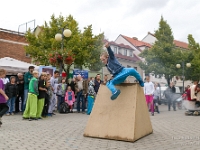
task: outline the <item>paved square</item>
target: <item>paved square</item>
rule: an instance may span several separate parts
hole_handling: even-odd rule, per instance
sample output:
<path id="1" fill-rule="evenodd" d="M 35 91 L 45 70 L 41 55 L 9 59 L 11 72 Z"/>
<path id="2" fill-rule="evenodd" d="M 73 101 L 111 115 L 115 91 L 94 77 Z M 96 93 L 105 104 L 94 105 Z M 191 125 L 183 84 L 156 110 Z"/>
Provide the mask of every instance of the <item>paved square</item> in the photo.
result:
<path id="1" fill-rule="evenodd" d="M 81 114 L 76 113 L 70 114 L 61 114 L 41 120 L 37 121 L 28 121 L 22 120 L 22 115 L 8 116 L 3 116 L 3 125 L 0 129 L 0 150 L 156 150 L 200 150 L 200 117 L 190 116 L 184 116 L 184 110 L 170 111 L 169 113 L 167 110 L 167 106 L 160 106 L 161 113 L 150 117 L 153 127 L 153 134 L 145 137 L 133 143 L 120 141 L 109 140 L 93 138 L 83 137 L 83 133 L 89 116 L 85 114 Z"/>

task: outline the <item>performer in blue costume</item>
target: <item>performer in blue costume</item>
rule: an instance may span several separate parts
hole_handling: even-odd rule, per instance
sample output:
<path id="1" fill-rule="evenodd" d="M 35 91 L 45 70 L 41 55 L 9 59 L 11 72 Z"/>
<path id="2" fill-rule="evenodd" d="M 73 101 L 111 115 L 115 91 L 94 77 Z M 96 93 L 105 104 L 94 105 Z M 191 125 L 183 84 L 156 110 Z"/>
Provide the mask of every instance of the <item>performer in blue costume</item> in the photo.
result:
<path id="1" fill-rule="evenodd" d="M 123 83 L 126 79 L 129 76 L 133 76 L 138 80 L 141 87 L 144 87 L 144 83 L 139 73 L 133 68 L 126 68 L 119 63 L 114 54 L 111 48 L 110 47 L 109 43 L 106 43 L 105 46 L 107 49 L 107 51 L 102 53 L 100 57 L 101 61 L 104 63 L 108 70 L 113 76 L 113 78 L 109 81 L 108 81 L 106 85 L 110 90 L 112 93 L 111 100 L 115 100 L 119 95 L 121 93 L 120 90 L 115 88 L 115 85 L 118 84 Z"/>

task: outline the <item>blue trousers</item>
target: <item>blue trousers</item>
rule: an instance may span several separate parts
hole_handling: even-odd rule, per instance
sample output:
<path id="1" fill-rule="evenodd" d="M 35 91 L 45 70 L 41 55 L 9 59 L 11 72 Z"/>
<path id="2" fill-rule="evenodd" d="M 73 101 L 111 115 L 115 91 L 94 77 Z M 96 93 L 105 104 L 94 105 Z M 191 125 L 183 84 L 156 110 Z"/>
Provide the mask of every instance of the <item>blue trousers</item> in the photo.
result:
<path id="1" fill-rule="evenodd" d="M 82 90 L 78 92 L 77 93 L 77 111 L 80 112 L 80 102 L 82 102 L 82 112 L 86 111 L 85 110 L 85 99 L 83 94 L 82 96 L 83 91 Z"/>
<path id="2" fill-rule="evenodd" d="M 94 101 L 94 97 L 88 95 L 88 104 L 87 109 L 87 113 L 89 116 L 91 112 L 93 107 Z"/>
<path id="3" fill-rule="evenodd" d="M 28 91 L 30 90 L 26 89 L 24 90 L 24 94 L 23 107 L 21 108 L 22 110 L 23 113 L 25 111 L 26 103 L 28 96 Z"/>
<path id="4" fill-rule="evenodd" d="M 57 101 L 58 99 L 57 104 L 57 109 L 59 112 L 60 108 L 60 105 L 65 101 L 65 97 L 63 97 L 59 95 Z"/>
<path id="5" fill-rule="evenodd" d="M 116 75 L 112 80 L 108 81 L 106 85 L 112 93 L 113 95 L 117 90 L 115 87 L 116 84 L 119 84 L 124 82 L 128 76 L 134 76 L 138 81 L 142 81 L 142 79 L 139 73 L 133 68 L 124 68 L 121 72 Z"/>
<path id="6" fill-rule="evenodd" d="M 9 110 L 6 112 L 9 113 L 13 113 L 15 106 L 15 101 L 16 97 L 14 97 L 10 98 L 7 102 L 7 106 L 8 104 Z"/>

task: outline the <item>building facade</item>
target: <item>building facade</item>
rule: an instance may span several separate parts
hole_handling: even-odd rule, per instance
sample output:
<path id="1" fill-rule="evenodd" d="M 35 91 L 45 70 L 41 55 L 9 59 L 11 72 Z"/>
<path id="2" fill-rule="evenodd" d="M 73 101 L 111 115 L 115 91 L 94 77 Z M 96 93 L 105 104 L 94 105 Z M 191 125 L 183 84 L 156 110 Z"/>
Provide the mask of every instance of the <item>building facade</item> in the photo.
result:
<path id="1" fill-rule="evenodd" d="M 24 47 L 25 46 L 29 44 L 26 41 L 25 37 L 23 33 L 19 33 L 14 31 L 3 29 L 0 28 L 0 58 L 9 57 L 22 61 L 26 62 L 31 63 L 31 59 L 28 54 L 26 54 Z"/>

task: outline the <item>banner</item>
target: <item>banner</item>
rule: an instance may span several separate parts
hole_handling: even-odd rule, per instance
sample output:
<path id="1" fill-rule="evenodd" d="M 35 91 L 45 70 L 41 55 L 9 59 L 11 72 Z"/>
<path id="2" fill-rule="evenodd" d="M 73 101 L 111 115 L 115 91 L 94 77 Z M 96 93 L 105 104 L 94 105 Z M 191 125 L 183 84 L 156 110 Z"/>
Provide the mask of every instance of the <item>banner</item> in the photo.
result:
<path id="1" fill-rule="evenodd" d="M 39 74 L 42 74 L 40 73 L 45 72 L 51 74 L 52 77 L 54 73 L 54 72 L 56 69 L 56 67 L 46 66 L 39 66 Z"/>
<path id="2" fill-rule="evenodd" d="M 89 71 L 85 70 L 74 69 L 73 72 L 73 76 L 76 76 L 80 74 L 81 75 L 83 79 L 88 79 L 88 72 Z"/>

